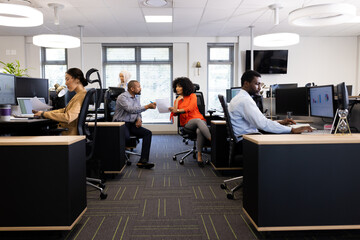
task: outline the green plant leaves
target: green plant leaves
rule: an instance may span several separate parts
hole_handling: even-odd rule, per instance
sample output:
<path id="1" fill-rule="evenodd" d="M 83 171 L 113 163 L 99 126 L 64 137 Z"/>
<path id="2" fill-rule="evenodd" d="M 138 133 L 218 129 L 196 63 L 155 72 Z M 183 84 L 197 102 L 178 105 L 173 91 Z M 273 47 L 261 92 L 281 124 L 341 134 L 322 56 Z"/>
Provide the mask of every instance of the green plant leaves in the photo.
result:
<path id="1" fill-rule="evenodd" d="M 21 68 L 20 64 L 18 60 L 15 60 L 15 63 L 5 63 L 1 61 L 0 62 L 3 66 L 4 71 L 3 72 L 3 73 L 12 74 L 16 76 L 29 76 L 26 73 L 26 71 L 29 69 L 21 69 Z"/>

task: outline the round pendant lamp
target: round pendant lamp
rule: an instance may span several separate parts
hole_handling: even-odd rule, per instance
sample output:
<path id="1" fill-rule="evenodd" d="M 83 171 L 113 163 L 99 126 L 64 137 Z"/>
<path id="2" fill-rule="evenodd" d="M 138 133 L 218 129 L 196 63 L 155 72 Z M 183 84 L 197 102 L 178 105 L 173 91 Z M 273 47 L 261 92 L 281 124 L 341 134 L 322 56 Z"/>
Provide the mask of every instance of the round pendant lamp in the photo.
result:
<path id="1" fill-rule="evenodd" d="M 328 4 L 323 4 L 308 6 L 303 8 L 297 9 L 289 13 L 289 23 L 294 25 L 307 27 L 326 26 L 341 24 L 349 21 L 356 16 L 356 7 L 353 5 L 345 3 L 332 3 Z"/>
<path id="2" fill-rule="evenodd" d="M 42 35 L 37 35 L 33 37 L 33 44 L 41 47 L 56 48 L 76 48 L 80 46 L 80 39 L 72 36 L 67 35 L 53 34 L 40 34 Z"/>
<path id="3" fill-rule="evenodd" d="M 255 46 L 264 47 L 280 47 L 294 45 L 299 43 L 300 38 L 298 34 L 292 33 L 275 33 L 271 34 L 261 35 L 254 38 L 254 44 Z"/>
<path id="4" fill-rule="evenodd" d="M 38 26 L 43 24 L 43 14 L 38 10 L 28 6 L 13 4 L 4 3 L 0 3 L 0 25 L 14 27 L 31 27 Z"/>

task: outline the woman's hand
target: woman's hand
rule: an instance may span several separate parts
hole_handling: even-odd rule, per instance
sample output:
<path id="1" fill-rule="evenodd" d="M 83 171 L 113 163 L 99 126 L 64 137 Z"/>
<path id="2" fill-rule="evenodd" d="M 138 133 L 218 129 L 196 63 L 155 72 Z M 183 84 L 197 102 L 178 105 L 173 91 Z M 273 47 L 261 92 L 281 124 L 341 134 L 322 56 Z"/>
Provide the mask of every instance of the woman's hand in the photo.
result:
<path id="1" fill-rule="evenodd" d="M 43 112 L 44 111 L 40 111 L 32 110 L 32 111 L 34 114 L 34 116 L 38 116 L 41 117 L 41 115 Z"/>
<path id="2" fill-rule="evenodd" d="M 168 108 L 170 112 L 175 113 L 177 113 L 177 109 L 174 107 L 170 107 Z"/>
<path id="3" fill-rule="evenodd" d="M 142 121 L 143 120 L 139 119 L 135 122 L 136 127 L 138 128 L 142 126 Z"/>

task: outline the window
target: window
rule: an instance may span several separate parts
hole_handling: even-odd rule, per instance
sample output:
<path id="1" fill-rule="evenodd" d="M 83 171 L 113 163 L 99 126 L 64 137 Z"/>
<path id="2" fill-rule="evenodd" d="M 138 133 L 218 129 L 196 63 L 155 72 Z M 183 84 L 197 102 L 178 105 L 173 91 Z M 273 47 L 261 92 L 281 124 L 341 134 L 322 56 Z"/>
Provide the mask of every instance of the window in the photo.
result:
<path id="1" fill-rule="evenodd" d="M 218 99 L 218 94 L 226 95 L 226 89 L 230 89 L 233 77 L 233 63 L 234 49 L 233 45 L 217 44 L 208 44 L 208 109 L 221 109 L 220 103 Z"/>
<path id="2" fill-rule="evenodd" d="M 129 45 L 120 46 L 106 45 L 103 46 L 104 72 L 104 87 L 113 87 L 119 85 L 119 75 L 120 71 L 125 70 L 131 72 L 131 80 L 139 80 L 142 89 L 140 97 L 140 101 L 141 105 L 145 105 L 155 100 L 164 98 L 169 99 L 169 104 L 172 104 L 172 45 L 168 44 L 162 44 L 160 45 L 139 45 L 135 46 Z M 148 110 L 142 113 L 144 123 L 170 123 L 169 117 L 169 113 L 161 114 L 156 110 Z"/>
<path id="3" fill-rule="evenodd" d="M 67 70 L 67 50 L 65 49 L 42 48 L 41 48 L 42 70 L 42 77 L 45 78 L 49 79 L 49 87 L 53 87 L 57 82 L 60 85 L 65 85 L 65 73 Z"/>

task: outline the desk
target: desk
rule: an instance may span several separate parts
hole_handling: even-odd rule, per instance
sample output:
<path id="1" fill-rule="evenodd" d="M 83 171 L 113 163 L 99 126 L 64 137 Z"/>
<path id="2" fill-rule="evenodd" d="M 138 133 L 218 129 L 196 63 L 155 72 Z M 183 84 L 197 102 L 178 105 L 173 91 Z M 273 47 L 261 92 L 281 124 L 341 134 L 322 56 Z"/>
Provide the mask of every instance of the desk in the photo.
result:
<path id="1" fill-rule="evenodd" d="M 56 230 L 71 230 L 80 219 L 86 210 L 86 174 L 85 151 L 85 136 L 34 136 L 32 137 L 0 137 L 1 174 L 0 175 L 0 181 L 3 183 L 1 187 L 3 193 L 0 199 L 0 231 Z"/>
<path id="2" fill-rule="evenodd" d="M 358 154 L 360 146 L 360 134 L 346 135 L 288 135 L 244 135 L 244 174 L 243 207 L 244 212 L 257 229 L 259 231 L 308 230 L 343 229 L 360 229 L 360 176 L 359 172 L 360 164 Z"/>
<path id="3" fill-rule="evenodd" d="M 212 120 L 211 123 L 211 164 L 215 170 L 241 170 L 242 168 L 239 163 L 234 162 L 233 166 L 229 166 L 229 142 L 227 141 L 228 135 L 227 137 L 226 121 L 220 120 Z"/>
<path id="4" fill-rule="evenodd" d="M 114 174 L 121 173 L 125 166 L 125 122 L 97 122 L 97 128 L 96 139 L 94 157 L 96 159 L 100 159 L 100 166 L 102 171 L 106 174 Z M 87 124 L 91 128 L 95 125 L 92 121 Z"/>
<path id="5" fill-rule="evenodd" d="M 25 118 L 23 119 L 11 120 L 7 122 L 0 122 L 0 135 L 7 134 L 23 136 L 28 135 L 26 136 L 37 135 L 42 135 L 43 131 L 44 130 L 52 127 L 56 128 L 58 123 L 52 120 L 48 119 L 29 119 Z"/>

